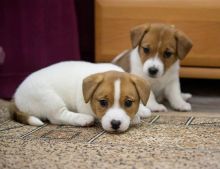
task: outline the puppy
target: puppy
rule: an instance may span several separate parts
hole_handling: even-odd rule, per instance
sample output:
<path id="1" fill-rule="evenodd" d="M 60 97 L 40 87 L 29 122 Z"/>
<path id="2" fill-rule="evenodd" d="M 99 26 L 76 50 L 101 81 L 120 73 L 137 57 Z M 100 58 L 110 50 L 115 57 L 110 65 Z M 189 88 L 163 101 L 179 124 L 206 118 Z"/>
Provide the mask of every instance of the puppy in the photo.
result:
<path id="1" fill-rule="evenodd" d="M 112 64 L 96 64 L 78 61 L 70 61 L 68 62 L 62 62 L 37 71 L 26 78 L 17 89 L 14 96 L 15 105 L 18 109 L 14 115 L 16 120 L 23 123 L 38 126 L 43 125 L 42 121 L 47 120 L 54 124 L 60 124 L 78 126 L 88 126 L 93 124 L 95 118 L 100 120 L 103 128 L 107 131 L 113 131 L 122 132 L 127 130 L 131 122 L 135 124 L 140 122 L 140 116 L 149 116 L 151 111 L 143 106 L 139 106 L 141 101 L 142 104 L 146 105 L 150 92 L 149 85 L 147 81 L 135 75 L 132 75 L 123 71 L 120 67 Z"/>
<path id="2" fill-rule="evenodd" d="M 148 79 L 151 85 L 152 92 L 150 93 L 150 97 L 147 106 L 153 111 L 167 111 L 167 108 L 163 104 L 159 104 L 158 101 L 163 99 L 163 98 L 167 99 L 173 109 L 181 111 L 191 111 L 191 105 L 185 101 L 190 98 L 192 94 L 182 94 L 180 88 L 179 76 L 180 60 L 184 59 L 187 54 L 188 54 L 192 47 L 192 43 L 190 39 L 181 31 L 176 29 L 172 26 L 161 24 L 145 24 L 136 27 L 131 30 L 131 41 L 133 49 L 131 50 L 124 51 L 113 60 L 113 63 L 122 67 L 126 71 L 140 76 L 146 79 Z"/>

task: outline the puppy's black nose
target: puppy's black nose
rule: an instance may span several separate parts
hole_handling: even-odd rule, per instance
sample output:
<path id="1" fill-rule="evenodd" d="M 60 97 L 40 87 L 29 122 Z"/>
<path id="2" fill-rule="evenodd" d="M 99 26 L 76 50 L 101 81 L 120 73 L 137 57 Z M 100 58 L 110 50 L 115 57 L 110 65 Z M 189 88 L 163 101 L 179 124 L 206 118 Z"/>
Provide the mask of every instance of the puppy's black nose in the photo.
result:
<path id="1" fill-rule="evenodd" d="M 152 75 L 156 75 L 158 71 L 158 69 L 154 67 L 150 67 L 148 70 L 149 74 Z"/>
<path id="2" fill-rule="evenodd" d="M 112 120 L 111 123 L 113 129 L 115 130 L 119 129 L 120 125 L 121 125 L 121 121 L 117 120 Z"/>

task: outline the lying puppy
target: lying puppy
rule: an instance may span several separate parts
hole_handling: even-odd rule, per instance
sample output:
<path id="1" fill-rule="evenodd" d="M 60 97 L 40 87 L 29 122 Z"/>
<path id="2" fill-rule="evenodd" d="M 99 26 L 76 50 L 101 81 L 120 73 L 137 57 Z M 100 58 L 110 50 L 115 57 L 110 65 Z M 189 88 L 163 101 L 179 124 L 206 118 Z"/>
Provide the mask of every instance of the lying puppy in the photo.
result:
<path id="1" fill-rule="evenodd" d="M 117 56 L 113 61 L 114 64 L 121 66 L 124 70 L 148 79 L 151 85 L 152 90 L 147 106 L 153 111 L 167 111 L 167 108 L 163 105 L 158 103 L 157 100 L 167 99 L 172 107 L 177 110 L 182 111 L 191 111 L 191 105 L 185 101 L 190 98 L 192 94 L 182 94 L 180 89 L 179 76 L 179 72 L 180 62 L 188 53 L 192 47 L 192 43 L 190 39 L 182 32 L 178 30 L 171 26 L 162 24 L 145 24 L 136 27 L 131 30 L 131 40 L 133 49 L 124 52 Z"/>
<path id="2" fill-rule="evenodd" d="M 141 105 L 139 108 L 140 100 L 146 106 L 150 91 L 147 81 L 137 76 L 126 73 L 118 66 L 111 64 L 94 64 L 86 62 L 74 61 L 70 61 L 68 62 L 62 62 L 37 71 L 26 78 L 17 89 L 14 96 L 15 105 L 18 109 L 14 115 L 15 119 L 20 122 L 27 124 L 39 126 L 43 124 L 42 120 L 48 120 L 54 124 L 61 124 L 77 126 L 88 126 L 93 124 L 95 118 L 100 119 L 103 128 L 108 131 L 116 131 L 121 132 L 127 130 L 131 122 L 136 123 L 140 123 L 140 116 L 150 116 L 150 111 Z"/>

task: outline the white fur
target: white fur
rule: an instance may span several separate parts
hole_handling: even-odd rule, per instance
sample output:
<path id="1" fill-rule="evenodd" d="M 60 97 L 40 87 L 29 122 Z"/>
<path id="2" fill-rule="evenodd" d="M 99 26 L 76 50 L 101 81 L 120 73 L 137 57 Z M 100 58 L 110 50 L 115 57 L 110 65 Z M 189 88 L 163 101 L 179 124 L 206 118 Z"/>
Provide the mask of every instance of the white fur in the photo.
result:
<path id="1" fill-rule="evenodd" d="M 137 113 L 137 115 L 141 117 L 141 118 L 145 118 L 151 116 L 151 110 L 142 104 L 140 104 L 139 109 Z"/>
<path id="2" fill-rule="evenodd" d="M 117 79 L 114 83 L 114 102 L 113 107 L 120 107 L 120 102 L 119 104 L 120 99 L 121 91 L 120 87 L 122 86 L 120 86 L 121 82 L 119 78 L 118 81 Z"/>
<path id="3" fill-rule="evenodd" d="M 138 51 L 138 47 L 137 47 L 131 51 L 131 73 L 141 76 L 144 78 L 148 79 L 151 85 L 152 92 L 151 92 L 149 100 L 147 104 L 147 108 L 148 107 L 153 111 L 167 111 L 166 107 L 164 105 L 160 104 L 156 101 L 156 98 L 161 97 L 161 96 L 166 98 L 174 109 L 182 111 L 190 111 L 191 109 L 191 105 L 184 100 L 182 96 L 181 95 L 179 79 L 179 60 L 176 61 L 166 72 L 163 72 L 163 68 L 164 67 L 161 61 L 156 57 L 157 59 L 148 60 L 143 64 L 142 65 Z M 162 76 L 155 78 L 151 78 L 148 76 L 147 69 L 151 66 L 149 65 L 154 65 L 154 64 L 158 66 L 159 70 L 164 73 L 163 74 Z M 185 96 L 187 97 L 183 97 L 186 99 L 190 98 L 190 95 Z"/>
<path id="4" fill-rule="evenodd" d="M 89 103 L 87 105 L 84 101 L 82 90 L 82 82 L 84 78 L 92 74 L 111 70 L 120 71 L 124 71 L 120 68 L 112 64 L 94 64 L 85 62 L 77 61 L 71 61 L 67 62 L 62 62 L 48 67 L 40 70 L 32 74 L 25 79 L 17 89 L 14 96 L 16 105 L 19 109 L 21 111 L 29 114 L 30 116 L 28 120 L 29 124 L 38 126 L 43 124 L 40 119 L 48 119 L 51 123 L 58 124 L 67 124 L 77 126 L 85 126 L 93 123 L 95 115 L 93 112 Z M 122 115 L 120 117 L 122 121 L 125 116 L 123 111 L 121 112 Z"/>
<path id="5" fill-rule="evenodd" d="M 114 101 L 113 105 L 105 114 L 102 119 L 102 126 L 105 130 L 110 131 L 114 131 L 114 130 L 111 125 L 111 121 L 114 120 L 120 121 L 121 123 L 119 129 L 116 131 L 123 131 L 127 130 L 130 124 L 130 118 L 127 114 L 120 106 L 120 94 L 121 96 L 120 87 L 121 89 L 120 83 L 121 85 L 120 80 L 116 80 L 114 83 Z"/>
<path id="6" fill-rule="evenodd" d="M 150 116 L 151 116 L 151 110 L 142 104 L 140 104 L 139 109 L 137 113 L 133 119 L 132 118 L 131 124 L 136 125 L 134 124 L 139 124 L 141 122 L 141 118 L 146 118 Z"/>
<path id="7" fill-rule="evenodd" d="M 31 125 L 36 126 L 40 126 L 44 124 L 41 120 L 33 116 L 29 116 L 28 119 L 28 123 Z"/>
<path id="8" fill-rule="evenodd" d="M 162 62 L 159 58 L 157 54 L 156 56 L 149 59 L 145 62 L 143 66 L 143 70 L 144 74 L 146 74 L 149 78 L 150 76 L 149 71 L 148 71 L 150 67 L 154 67 L 158 69 L 158 73 L 156 74 L 155 78 L 162 76 L 164 72 L 164 66 Z"/>

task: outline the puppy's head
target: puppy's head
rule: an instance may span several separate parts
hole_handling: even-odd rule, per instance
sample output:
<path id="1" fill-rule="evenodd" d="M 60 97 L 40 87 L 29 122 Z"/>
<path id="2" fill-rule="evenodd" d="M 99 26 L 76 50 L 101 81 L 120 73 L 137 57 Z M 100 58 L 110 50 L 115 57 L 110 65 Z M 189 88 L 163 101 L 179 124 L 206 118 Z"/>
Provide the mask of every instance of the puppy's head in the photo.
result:
<path id="1" fill-rule="evenodd" d="M 178 30 L 171 26 L 162 24 L 147 24 L 138 26 L 131 30 L 131 37 L 132 47 L 136 49 L 140 57 L 143 64 L 143 72 L 149 77 L 154 78 L 161 77 L 168 70 L 170 66 L 174 64 L 177 60 L 182 59 L 186 56 L 192 47 L 192 43 L 190 39 L 182 32 Z"/>
<path id="2" fill-rule="evenodd" d="M 84 79 L 83 84 L 83 92 L 84 98 L 86 103 L 90 102 L 91 107 L 93 111 L 101 122 L 103 128 L 107 131 L 113 131 L 122 132 L 128 129 L 131 121 L 134 117 L 137 112 L 139 107 L 140 100 L 145 106 L 149 97 L 150 89 L 149 85 L 147 81 L 135 75 L 132 75 L 124 72 L 110 71 L 107 72 L 94 74 Z"/>

